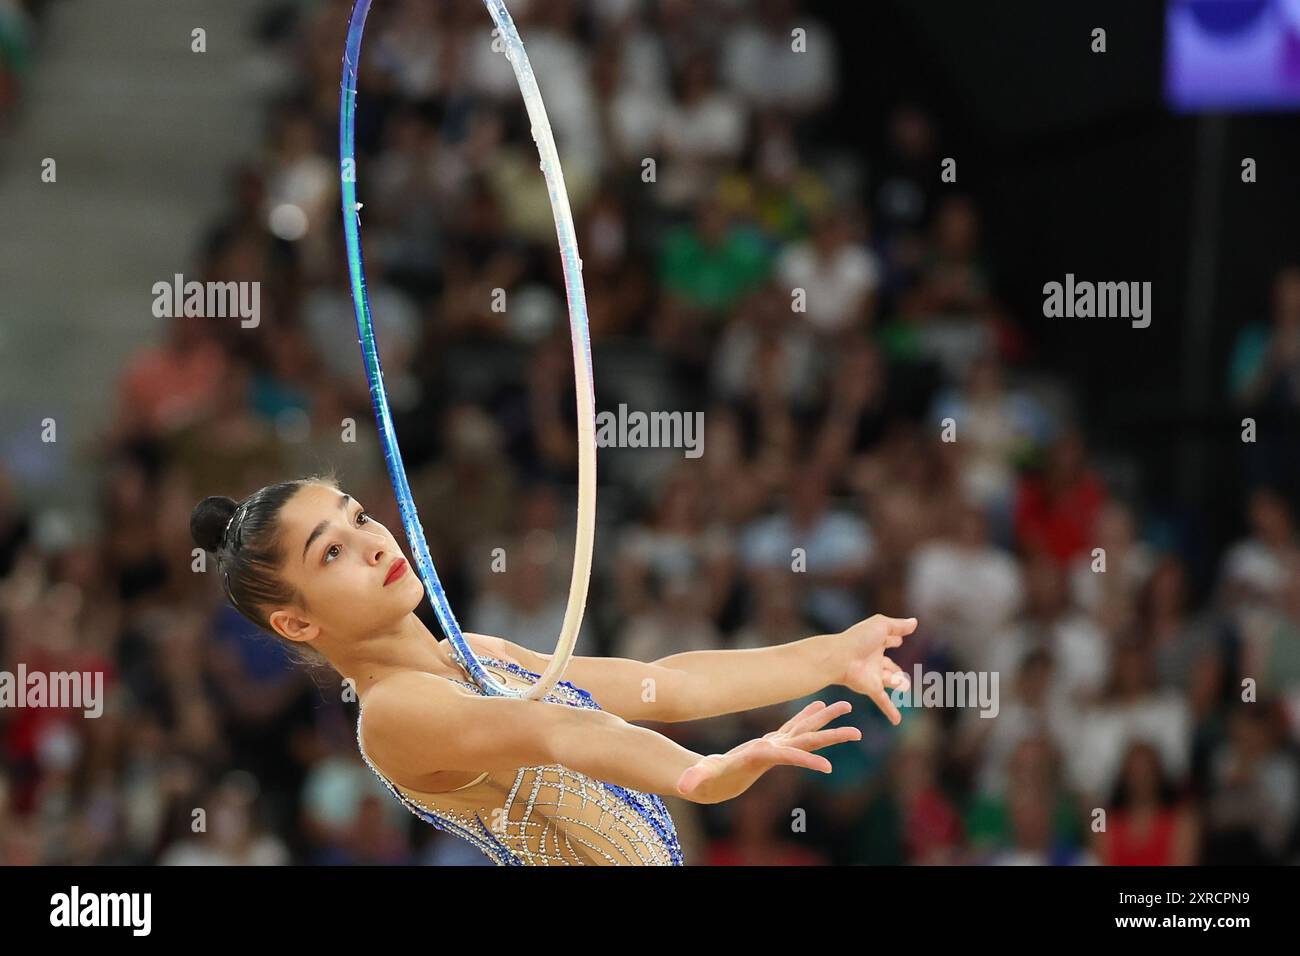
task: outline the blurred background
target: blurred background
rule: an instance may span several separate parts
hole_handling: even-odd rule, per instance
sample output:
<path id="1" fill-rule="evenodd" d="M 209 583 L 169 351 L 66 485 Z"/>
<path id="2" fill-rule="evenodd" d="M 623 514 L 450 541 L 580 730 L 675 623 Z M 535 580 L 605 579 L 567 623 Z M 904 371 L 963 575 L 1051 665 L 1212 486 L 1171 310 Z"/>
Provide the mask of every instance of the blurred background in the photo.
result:
<path id="1" fill-rule="evenodd" d="M 669 799 L 691 864 L 1204 864 L 1300 862 L 1300 441 L 1300 193 L 1293 186 L 1299 156 L 1300 12 L 1291 0 L 1098 2 L 1076 11 L 1031 1 L 517 0 L 511 4 L 556 131 L 584 258 L 599 408 L 704 412 L 704 455 L 665 449 L 601 450 L 596 571 L 578 652 L 650 659 L 688 649 L 762 646 L 844 628 L 875 611 L 921 619 L 897 660 L 906 668 L 997 670 L 1000 712 L 915 708 L 893 729 L 865 699 L 854 699 L 862 740 L 833 750 L 834 775 L 771 773 L 738 800 L 705 808 Z M 327 470 L 400 536 L 359 359 L 337 212 L 337 104 L 349 0 L 230 0 L 200 6 L 147 0 L 0 0 L 0 669 L 104 670 L 109 699 L 103 718 L 46 709 L 0 710 L 0 863 L 488 863 L 401 808 L 362 764 L 337 676 L 304 670 L 224 604 L 216 576 L 192 571 L 189 510 L 205 494 L 244 497 L 266 483 Z M 406 464 L 435 560 L 463 627 L 550 651 L 560 628 L 571 565 L 576 469 L 571 356 L 553 224 L 519 92 L 479 0 L 376 0 L 360 77 L 358 186 L 376 328 Z M 1043 284 L 1078 279 L 1153 283 L 1154 321 L 1043 318 Z M 154 319 L 152 286 L 185 279 L 261 282 L 261 319 Z M 722 751 L 783 719 L 778 709 L 659 729 L 699 752 Z M 496 547 L 511 555 L 508 574 L 489 572 Z M 807 572 L 790 572 L 791 547 L 806 548 Z M 194 807 L 208 810 L 207 832 L 190 832 Z"/>

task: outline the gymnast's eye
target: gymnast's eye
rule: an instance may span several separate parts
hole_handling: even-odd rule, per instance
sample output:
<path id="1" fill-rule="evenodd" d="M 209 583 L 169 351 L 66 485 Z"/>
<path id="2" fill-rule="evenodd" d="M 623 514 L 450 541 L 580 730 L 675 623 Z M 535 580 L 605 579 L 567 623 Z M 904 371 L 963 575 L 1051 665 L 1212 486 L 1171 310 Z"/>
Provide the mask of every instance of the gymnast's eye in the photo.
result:
<path id="1" fill-rule="evenodd" d="M 337 543 L 328 547 L 324 554 L 325 563 L 329 563 L 337 553 L 340 547 Z M 368 513 L 363 510 L 358 512 L 355 519 L 358 526 L 369 523 L 372 520 Z"/>

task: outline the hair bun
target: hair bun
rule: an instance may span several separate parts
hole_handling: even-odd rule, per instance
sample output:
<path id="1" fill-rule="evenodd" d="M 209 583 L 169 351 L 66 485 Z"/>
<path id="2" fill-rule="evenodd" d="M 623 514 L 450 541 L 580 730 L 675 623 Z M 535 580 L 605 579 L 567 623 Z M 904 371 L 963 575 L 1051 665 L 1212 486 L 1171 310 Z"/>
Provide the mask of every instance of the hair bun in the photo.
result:
<path id="1" fill-rule="evenodd" d="M 190 531 L 194 543 L 206 551 L 214 554 L 220 549 L 227 524 L 237 507 L 237 503 L 231 498 L 224 496 L 209 496 L 202 500 L 193 510 L 190 521 Z"/>

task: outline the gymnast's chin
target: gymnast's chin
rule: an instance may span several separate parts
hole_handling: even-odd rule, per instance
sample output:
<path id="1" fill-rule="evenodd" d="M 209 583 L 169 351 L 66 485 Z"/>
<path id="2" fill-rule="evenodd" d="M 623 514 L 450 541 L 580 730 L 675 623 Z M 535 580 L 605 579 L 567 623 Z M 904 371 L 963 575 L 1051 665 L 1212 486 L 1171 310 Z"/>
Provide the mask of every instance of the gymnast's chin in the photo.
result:
<path id="1" fill-rule="evenodd" d="M 425 587 L 391 532 L 328 475 L 270 484 L 242 501 L 211 495 L 197 504 L 191 516 L 192 539 L 215 558 L 217 575 L 232 606 L 308 666 L 333 669 L 344 682 L 346 701 L 356 701 L 358 755 L 399 802 L 420 819 L 469 843 L 498 865 L 682 865 L 686 860 L 668 804 L 724 802 L 742 794 L 766 772 L 781 765 L 830 774 L 831 762 L 818 750 L 862 738 L 857 726 L 827 726 L 852 710 L 847 700 L 808 702 L 779 728 L 720 754 L 698 754 L 638 722 L 662 723 L 700 719 L 804 699 L 835 684 L 869 696 L 895 725 L 902 719 L 885 689 L 907 690 L 907 678 L 884 653 L 916 628 L 916 620 L 874 616 L 846 630 L 757 649 L 696 651 L 649 662 L 603 657 L 572 656 L 562 679 L 538 700 L 523 697 L 552 659 L 501 637 L 466 633 L 465 641 L 491 678 L 519 695 L 490 694 L 464 670 L 447 640 L 440 640 L 416 615 Z"/>

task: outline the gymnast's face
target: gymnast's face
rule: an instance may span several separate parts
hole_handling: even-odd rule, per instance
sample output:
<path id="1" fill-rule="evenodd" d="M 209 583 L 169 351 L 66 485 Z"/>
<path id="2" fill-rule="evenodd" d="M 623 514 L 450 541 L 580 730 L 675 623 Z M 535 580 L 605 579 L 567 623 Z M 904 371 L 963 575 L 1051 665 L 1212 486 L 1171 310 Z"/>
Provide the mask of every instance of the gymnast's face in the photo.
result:
<path id="1" fill-rule="evenodd" d="M 283 556 L 282 575 L 301 597 L 301 604 L 275 610 L 268 621 L 279 634 L 291 640 L 313 641 L 323 634 L 332 640 L 357 638 L 395 624 L 417 607 L 423 595 L 422 583 L 389 530 L 364 512 L 362 503 L 326 484 L 307 484 L 280 509 Z M 402 568 L 394 579 L 388 577 L 400 564 Z"/>

